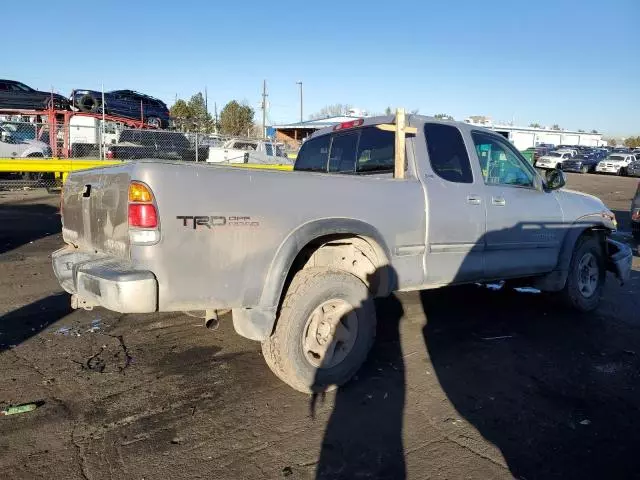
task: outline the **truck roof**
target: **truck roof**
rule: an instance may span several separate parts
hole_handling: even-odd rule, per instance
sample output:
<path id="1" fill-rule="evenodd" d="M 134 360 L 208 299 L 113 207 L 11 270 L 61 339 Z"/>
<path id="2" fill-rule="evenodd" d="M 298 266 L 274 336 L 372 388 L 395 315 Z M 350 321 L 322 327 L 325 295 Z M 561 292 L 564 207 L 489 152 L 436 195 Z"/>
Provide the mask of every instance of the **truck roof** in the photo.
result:
<path id="1" fill-rule="evenodd" d="M 453 125 L 464 131 L 483 131 L 491 134 L 498 135 L 495 131 L 479 126 L 457 121 L 446 120 L 442 120 L 427 116 L 412 114 L 407 114 L 407 124 L 414 126 L 420 125 L 426 123 L 438 123 L 442 124 Z M 353 120 L 363 120 L 363 123 L 356 128 L 387 123 L 390 124 L 395 122 L 395 115 L 378 116 L 361 118 L 354 117 Z M 326 127 L 316 131 L 308 138 L 313 138 L 334 132 L 335 124 L 334 126 Z"/>

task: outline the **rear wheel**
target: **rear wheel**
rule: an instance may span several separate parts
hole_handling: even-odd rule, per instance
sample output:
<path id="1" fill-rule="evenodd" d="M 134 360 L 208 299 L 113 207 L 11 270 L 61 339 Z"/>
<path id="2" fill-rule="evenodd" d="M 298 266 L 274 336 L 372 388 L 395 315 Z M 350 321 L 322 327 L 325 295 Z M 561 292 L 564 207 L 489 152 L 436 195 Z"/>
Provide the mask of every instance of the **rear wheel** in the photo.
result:
<path id="1" fill-rule="evenodd" d="M 308 393 L 330 390 L 345 383 L 355 374 L 367 357 L 375 336 L 376 320 L 374 303 L 366 285 L 358 278 L 348 272 L 315 267 L 299 271 L 291 282 L 281 308 L 274 332 L 262 345 L 263 354 L 268 365 L 279 378 L 298 391 Z"/>
<path id="2" fill-rule="evenodd" d="M 101 105 L 101 100 L 95 96 L 90 94 L 84 94 L 78 101 L 77 107 L 83 112 L 97 112 Z"/>
<path id="3" fill-rule="evenodd" d="M 574 249 L 570 263 L 568 277 L 562 295 L 569 306 L 583 312 L 593 311 L 599 304 L 604 286 L 606 274 L 604 254 L 601 244 L 595 236 L 583 236 L 578 241 Z"/>

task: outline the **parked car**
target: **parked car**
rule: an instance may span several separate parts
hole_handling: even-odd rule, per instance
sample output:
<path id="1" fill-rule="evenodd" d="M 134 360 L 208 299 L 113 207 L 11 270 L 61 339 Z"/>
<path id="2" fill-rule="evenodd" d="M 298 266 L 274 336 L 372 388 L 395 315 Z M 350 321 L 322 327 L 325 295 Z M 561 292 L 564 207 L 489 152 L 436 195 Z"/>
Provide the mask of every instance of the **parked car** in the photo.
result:
<path id="1" fill-rule="evenodd" d="M 229 163 L 246 163 L 269 164 L 292 164 L 293 162 L 288 157 L 282 146 L 282 145 L 268 141 L 260 140 L 236 139 L 227 141 L 222 147 L 210 147 L 207 161 L 214 163 L 224 162 Z"/>
<path id="2" fill-rule="evenodd" d="M 347 382 L 365 361 L 377 329 L 373 298 L 399 290 L 413 290 L 515 278 L 546 291 L 554 291 L 579 311 L 593 311 L 603 295 L 607 268 L 626 281 L 631 273 L 632 249 L 609 238 L 616 225 L 614 215 L 598 198 L 564 189 L 564 173 L 555 169 L 543 178 L 501 134 L 464 123 L 442 122 L 415 114 L 407 117 L 407 149 L 396 156 L 395 116 L 353 120 L 315 132 L 302 146 L 292 172 L 262 169 L 250 170 L 206 163 L 142 161 L 71 173 L 63 188 L 61 211 L 63 239 L 68 245 L 52 254 L 54 271 L 62 287 L 72 295 L 72 307 L 90 309 L 97 306 L 124 313 L 190 311 L 216 322 L 216 311 L 229 308 L 236 333 L 261 342 L 264 359 L 277 376 L 296 390 L 313 393 Z"/>
<path id="3" fill-rule="evenodd" d="M 563 162 L 572 158 L 571 152 L 561 152 L 557 151 L 555 152 L 551 152 L 544 156 L 540 157 L 536 163 L 535 162 L 535 167 L 539 168 L 550 169 L 562 169 Z"/>
<path id="4" fill-rule="evenodd" d="M 52 151 L 49 145 L 33 138 L 26 138 L 25 130 L 17 131 L 14 124 L 7 125 L 0 125 L 0 158 L 44 158 L 52 156 Z M 34 180 L 42 177 L 43 174 L 22 172 L 13 172 L 11 173 L 0 173 L 0 178 L 5 179 L 11 179 L 17 177 L 27 180 Z"/>
<path id="5" fill-rule="evenodd" d="M 197 151 L 184 134 L 180 132 L 136 129 L 127 129 L 120 132 L 117 143 L 107 146 L 106 157 L 110 159 L 121 159 L 126 160 L 147 158 L 148 159 L 182 160 L 189 161 L 207 161 L 209 147 L 203 145 L 198 147 Z"/>
<path id="6" fill-rule="evenodd" d="M 130 90 L 117 90 L 104 93 L 104 106 L 102 102 L 102 92 L 89 90 L 74 90 L 71 95 L 72 106 L 83 112 L 104 113 L 108 115 L 118 116 L 136 120 L 141 120 L 150 125 L 159 128 L 165 128 L 169 126 L 170 122 L 169 110 L 164 102 L 156 98 Z"/>
<path id="7" fill-rule="evenodd" d="M 640 181 L 634 198 L 631 205 L 631 222 L 633 235 L 636 240 L 640 241 Z"/>
<path id="8" fill-rule="evenodd" d="M 0 79 L 0 109 L 47 110 L 53 101 L 53 108 L 66 111 L 69 107 L 68 99 L 61 95 L 48 92 L 38 91 L 20 82 L 12 80 Z"/>
<path id="9" fill-rule="evenodd" d="M 541 157 L 548 154 L 551 150 L 549 148 L 545 147 L 538 146 L 536 147 L 530 147 L 524 151 L 526 152 L 530 152 L 533 156 L 534 163 L 537 160 Z"/>
<path id="10" fill-rule="evenodd" d="M 594 153 L 582 153 L 573 158 L 563 161 L 561 166 L 563 171 L 583 173 L 583 174 L 587 173 L 594 172 L 599 161 L 599 160 Z"/>
<path id="11" fill-rule="evenodd" d="M 622 154 L 614 153 L 600 161 L 596 167 L 596 173 L 613 173 L 621 176 L 626 174 L 628 166 L 635 160 L 635 156 L 628 154 Z"/>
<path id="12" fill-rule="evenodd" d="M 640 176 L 640 153 L 639 153 L 634 156 L 635 160 L 632 161 L 627 168 L 627 172 L 626 170 L 627 175 L 636 177 Z"/>
<path id="13" fill-rule="evenodd" d="M 26 138 L 23 134 L 18 134 L 17 131 L 11 129 L 6 126 L 0 125 L 0 158 L 8 158 L 51 157 L 51 149 L 49 145 L 39 140 Z"/>
<path id="14" fill-rule="evenodd" d="M 569 153 L 571 157 L 572 158 L 573 158 L 578 154 L 578 150 L 573 148 L 560 148 L 556 150 L 556 152 L 561 153 Z"/>

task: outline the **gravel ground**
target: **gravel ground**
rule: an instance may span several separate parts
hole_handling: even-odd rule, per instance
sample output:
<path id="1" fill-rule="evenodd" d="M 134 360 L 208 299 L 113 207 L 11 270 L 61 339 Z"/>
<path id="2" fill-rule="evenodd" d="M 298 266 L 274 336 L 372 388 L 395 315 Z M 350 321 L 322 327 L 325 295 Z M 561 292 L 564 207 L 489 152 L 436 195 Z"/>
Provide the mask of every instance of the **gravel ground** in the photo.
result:
<path id="1" fill-rule="evenodd" d="M 604 302 L 595 314 L 580 316 L 537 294 L 498 291 L 469 287 L 402 294 L 378 302 L 379 333 L 370 360 L 351 384 L 314 402 L 275 379 L 264 363 L 258 345 L 235 334 L 229 318 L 223 318 L 218 331 L 208 331 L 199 320 L 179 314 L 120 315 L 105 310 L 71 311 L 52 274 L 49 254 L 62 245 L 56 197 L 40 191 L 0 193 L 0 407 L 36 401 L 45 402 L 33 412 L 0 418 L 0 470 L 3 478 L 125 479 L 238 478 L 480 478 L 632 478 L 640 472 L 640 258 L 636 257 L 631 281 L 622 287 L 609 276 Z M 569 187 L 600 196 L 618 214 L 622 230 L 628 230 L 628 210 L 637 179 L 570 174 Z"/>

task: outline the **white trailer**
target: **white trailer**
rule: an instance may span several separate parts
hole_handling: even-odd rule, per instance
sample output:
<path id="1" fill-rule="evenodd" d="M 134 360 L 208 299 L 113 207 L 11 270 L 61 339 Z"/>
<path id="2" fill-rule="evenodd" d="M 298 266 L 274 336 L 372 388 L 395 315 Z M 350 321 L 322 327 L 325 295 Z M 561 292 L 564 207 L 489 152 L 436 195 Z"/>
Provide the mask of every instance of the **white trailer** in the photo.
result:
<path id="1" fill-rule="evenodd" d="M 104 138 L 101 140 L 103 133 L 102 120 L 94 117 L 79 115 L 73 115 L 69 122 L 69 142 L 71 149 L 71 156 L 75 158 L 99 154 L 102 145 L 103 150 L 106 146 L 117 143 L 118 133 L 124 128 L 123 124 L 108 120 L 104 122 Z"/>

